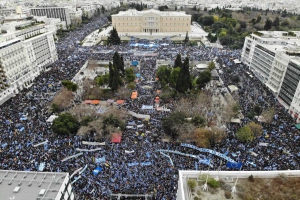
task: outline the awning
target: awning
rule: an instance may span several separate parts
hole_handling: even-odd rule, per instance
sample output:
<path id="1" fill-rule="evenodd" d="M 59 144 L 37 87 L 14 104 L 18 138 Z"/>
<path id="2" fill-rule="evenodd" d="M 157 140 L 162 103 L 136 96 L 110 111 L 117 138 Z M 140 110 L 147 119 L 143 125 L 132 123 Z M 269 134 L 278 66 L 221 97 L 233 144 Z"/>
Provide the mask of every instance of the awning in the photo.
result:
<path id="1" fill-rule="evenodd" d="M 120 143 L 121 141 L 121 137 L 122 133 L 113 133 L 111 136 L 111 142 L 116 143 Z"/>
<path id="2" fill-rule="evenodd" d="M 108 98 L 107 103 L 114 103 L 114 100 L 113 99 L 109 99 Z"/>
<path id="3" fill-rule="evenodd" d="M 295 128 L 300 129 L 300 123 L 294 125 L 297 127 Z"/>
<path id="4" fill-rule="evenodd" d="M 96 105 L 98 105 L 100 102 L 100 100 L 92 100 L 91 104 Z"/>
<path id="5" fill-rule="evenodd" d="M 91 104 L 92 102 L 92 100 L 85 100 L 84 103 L 87 104 Z"/>
<path id="6" fill-rule="evenodd" d="M 123 104 L 124 104 L 125 101 L 123 100 L 117 100 L 116 102 L 118 105 Z"/>

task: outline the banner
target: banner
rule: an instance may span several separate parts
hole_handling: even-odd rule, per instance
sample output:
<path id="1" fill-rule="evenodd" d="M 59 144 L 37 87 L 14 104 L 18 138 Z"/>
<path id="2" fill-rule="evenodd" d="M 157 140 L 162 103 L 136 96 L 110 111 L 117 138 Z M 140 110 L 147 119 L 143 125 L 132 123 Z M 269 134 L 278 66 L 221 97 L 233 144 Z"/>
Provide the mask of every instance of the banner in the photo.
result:
<path id="1" fill-rule="evenodd" d="M 94 142 L 82 141 L 82 144 L 87 145 L 103 145 L 101 146 L 105 145 L 105 142 L 99 143 L 101 142 Z"/>
<path id="2" fill-rule="evenodd" d="M 125 150 L 125 153 L 134 153 L 134 150 L 130 151 Z"/>
<path id="3" fill-rule="evenodd" d="M 79 176 L 80 175 L 87 169 L 88 165 L 86 163 L 86 166 L 79 172 Z"/>
<path id="4" fill-rule="evenodd" d="M 254 167 L 257 167 L 255 166 L 257 165 L 252 162 L 246 161 L 246 165 L 250 164 L 251 165 Z"/>
<path id="5" fill-rule="evenodd" d="M 210 165 L 208 166 L 213 167 L 212 163 L 211 165 L 210 163 L 210 159 L 206 158 L 202 159 L 199 159 L 198 163 L 206 165 Z"/>
<path id="6" fill-rule="evenodd" d="M 144 166 L 148 166 L 152 164 L 151 162 L 140 162 L 142 163 L 136 162 L 132 162 L 134 163 L 128 163 L 128 166 L 135 166 L 139 165 Z"/>
<path id="7" fill-rule="evenodd" d="M 159 149 L 155 151 L 161 152 L 172 153 L 185 156 L 189 157 L 198 158 L 196 155 L 182 153 L 182 152 L 170 150 Z"/>
<path id="8" fill-rule="evenodd" d="M 154 107 L 150 105 L 142 105 L 142 108 L 140 109 L 147 110 L 152 110 Z"/>
<path id="9" fill-rule="evenodd" d="M 60 161 L 63 162 L 69 160 L 69 159 L 77 157 L 83 154 L 81 151 L 80 153 L 67 157 Z"/>
<path id="10" fill-rule="evenodd" d="M 73 173 L 70 177 L 70 179 L 77 173 L 82 169 L 82 168 L 83 167 L 79 168 L 73 172 Z"/>
<path id="11" fill-rule="evenodd" d="M 101 148 L 91 149 L 84 149 L 76 148 L 77 151 L 88 152 L 92 152 L 102 150 Z"/>
<path id="12" fill-rule="evenodd" d="M 33 147 L 37 147 L 41 145 L 45 144 L 49 141 L 47 139 L 46 141 L 33 145 Z"/>
<path id="13" fill-rule="evenodd" d="M 237 162 L 231 163 L 233 162 L 227 162 L 226 164 L 226 168 L 227 167 L 231 169 L 236 168 L 234 169 L 239 169 L 239 171 L 242 167 L 242 162 Z"/>
<path id="14" fill-rule="evenodd" d="M 145 125 L 142 124 L 141 125 L 137 125 L 137 128 L 141 128 Z"/>
<path id="15" fill-rule="evenodd" d="M 138 162 L 134 162 L 132 163 L 128 163 L 128 166 L 136 166 L 140 164 Z"/>
<path id="16" fill-rule="evenodd" d="M 128 111 L 129 114 L 137 118 L 144 119 L 150 119 L 151 118 L 150 115 L 137 114 L 137 113 L 130 111 Z"/>
<path id="17" fill-rule="evenodd" d="M 232 159 L 230 158 L 225 155 L 220 153 L 213 150 L 203 148 L 199 148 L 193 145 L 184 143 L 181 143 L 181 146 L 186 147 L 188 147 L 199 151 L 202 152 L 213 154 L 222 158 L 228 161 L 228 162 L 237 163 Z"/>
<path id="18" fill-rule="evenodd" d="M 269 143 L 258 142 L 260 143 L 257 145 L 262 146 L 269 146 Z"/>
<path id="19" fill-rule="evenodd" d="M 170 156 L 162 152 L 160 152 L 162 155 L 167 157 L 168 159 L 169 157 L 169 161 L 172 166 L 174 166 L 173 162 Z"/>
<path id="20" fill-rule="evenodd" d="M 74 184 L 77 180 L 81 178 L 81 176 L 75 177 L 75 179 L 72 183 L 71 181 L 71 184 Z"/>

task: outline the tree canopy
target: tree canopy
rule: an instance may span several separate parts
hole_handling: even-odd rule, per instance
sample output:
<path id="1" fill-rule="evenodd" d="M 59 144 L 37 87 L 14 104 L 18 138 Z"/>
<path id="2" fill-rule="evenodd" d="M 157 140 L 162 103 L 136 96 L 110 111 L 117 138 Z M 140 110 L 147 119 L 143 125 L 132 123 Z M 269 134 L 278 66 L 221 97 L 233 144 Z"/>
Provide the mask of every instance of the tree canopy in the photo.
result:
<path id="1" fill-rule="evenodd" d="M 179 74 L 176 85 L 176 90 L 181 93 L 185 93 L 186 92 L 190 89 L 192 88 L 191 77 L 190 78 L 189 63 L 189 59 L 187 56 L 185 59 L 182 67 Z"/>
<path id="2" fill-rule="evenodd" d="M 116 28 L 112 27 L 114 28 L 110 31 L 107 42 L 109 45 L 120 45 L 121 43 L 121 41 L 117 31 Z"/>
<path id="3" fill-rule="evenodd" d="M 68 80 L 64 80 L 61 82 L 64 87 L 65 87 L 70 91 L 74 92 L 78 89 L 78 85 L 77 84 L 72 82 L 73 81 Z"/>
<path id="4" fill-rule="evenodd" d="M 80 124 L 76 119 L 74 116 L 69 113 L 62 113 L 55 119 L 54 120 L 52 125 L 52 129 L 54 133 L 62 135 L 76 134 L 78 129 L 79 129 L 80 125 Z"/>
<path id="5" fill-rule="evenodd" d="M 254 138 L 254 134 L 249 126 L 245 125 L 236 132 L 236 136 L 239 141 L 247 143 L 245 142 L 251 142 Z"/>

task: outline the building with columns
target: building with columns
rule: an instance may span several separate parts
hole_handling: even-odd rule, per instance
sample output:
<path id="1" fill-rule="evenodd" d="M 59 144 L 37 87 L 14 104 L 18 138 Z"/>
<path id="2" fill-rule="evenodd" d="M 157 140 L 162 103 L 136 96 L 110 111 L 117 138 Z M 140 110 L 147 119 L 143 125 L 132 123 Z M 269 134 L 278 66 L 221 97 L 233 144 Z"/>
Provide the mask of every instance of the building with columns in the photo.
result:
<path id="1" fill-rule="evenodd" d="M 188 15 L 181 11 L 171 11 L 173 12 L 165 11 L 160 11 L 152 9 L 143 11 L 139 11 L 132 9 L 127 10 L 119 12 L 118 14 L 112 15 L 112 25 L 118 30 L 116 31 L 126 33 L 132 32 L 155 33 L 165 32 L 169 33 L 176 32 L 181 32 L 183 33 L 190 32 L 191 28 L 191 15 Z"/>

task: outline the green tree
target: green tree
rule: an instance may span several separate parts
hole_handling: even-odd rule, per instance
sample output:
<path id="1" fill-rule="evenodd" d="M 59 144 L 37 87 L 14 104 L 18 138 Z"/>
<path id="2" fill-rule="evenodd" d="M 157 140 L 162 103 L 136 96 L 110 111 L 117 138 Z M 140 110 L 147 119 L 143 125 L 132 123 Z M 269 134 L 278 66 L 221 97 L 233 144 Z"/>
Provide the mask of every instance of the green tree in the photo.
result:
<path id="1" fill-rule="evenodd" d="M 204 125 L 205 125 L 205 119 L 203 117 L 199 116 L 194 116 L 196 117 L 193 117 L 191 121 L 195 126 L 200 127 Z"/>
<path id="2" fill-rule="evenodd" d="M 282 12 L 281 17 L 285 18 L 287 15 L 287 10 L 286 9 Z"/>
<path id="3" fill-rule="evenodd" d="M 272 20 L 271 20 L 268 18 L 265 23 L 264 28 L 264 30 L 270 30 L 272 28 L 272 24 L 273 24 Z"/>
<path id="4" fill-rule="evenodd" d="M 113 28 L 110 32 L 109 34 L 107 43 L 110 45 L 120 45 L 121 43 L 121 41 L 117 31 L 115 27 L 113 27 Z"/>
<path id="5" fill-rule="evenodd" d="M 93 121 L 93 118 L 92 117 L 87 115 L 88 116 L 85 116 L 81 119 L 80 124 L 82 126 L 87 126 L 89 122 Z"/>
<path id="6" fill-rule="evenodd" d="M 208 70 L 204 70 L 206 71 L 201 72 L 198 77 L 196 81 L 196 83 L 200 89 L 205 87 L 205 86 L 209 81 L 210 83 L 211 77 L 211 72 Z"/>
<path id="7" fill-rule="evenodd" d="M 181 68 L 182 66 L 182 61 L 181 54 L 177 54 L 177 56 L 174 63 L 174 68 L 178 68 L 177 67 Z"/>
<path id="8" fill-rule="evenodd" d="M 69 80 L 63 80 L 62 83 L 63 86 L 65 87 L 70 91 L 74 92 L 78 89 L 78 85 Z"/>
<path id="9" fill-rule="evenodd" d="M 203 26 L 211 26 L 214 22 L 214 17 L 212 16 L 204 16 L 201 20 L 200 24 L 201 23 Z"/>
<path id="10" fill-rule="evenodd" d="M 276 17 L 275 20 L 274 20 L 272 25 L 276 28 L 279 28 L 280 22 L 279 17 Z"/>
<path id="11" fill-rule="evenodd" d="M 184 113 L 175 111 L 176 112 L 173 112 L 168 116 L 162 119 L 162 126 L 166 134 L 170 136 L 174 139 L 176 139 L 179 135 L 179 130 L 178 126 L 182 125 L 182 124 L 186 123 L 186 120 L 185 120 L 187 117 Z"/>
<path id="12" fill-rule="evenodd" d="M 163 86 L 164 86 L 169 83 L 169 79 L 172 71 L 171 68 L 170 68 L 167 66 L 160 66 L 157 71 L 156 73 L 156 77 L 158 78 L 162 85 Z"/>
<path id="13" fill-rule="evenodd" d="M 98 86 L 103 86 L 109 84 L 109 74 L 107 74 L 99 76 L 96 78 L 96 82 Z"/>
<path id="14" fill-rule="evenodd" d="M 193 190 L 194 190 L 197 185 L 197 181 L 194 179 L 188 179 L 188 180 L 187 184 L 190 189 Z"/>
<path id="15" fill-rule="evenodd" d="M 169 83 L 171 87 L 175 88 L 176 86 L 177 80 L 180 73 L 180 69 L 181 71 L 180 67 L 175 67 L 177 68 L 173 68 L 170 76 L 168 80 L 169 80 Z"/>
<path id="16" fill-rule="evenodd" d="M 186 36 L 185 37 L 184 42 L 186 45 L 189 41 L 188 31 L 187 33 L 186 31 Z"/>
<path id="17" fill-rule="evenodd" d="M 124 69 L 124 64 L 123 57 L 118 54 L 120 53 L 116 52 L 115 51 L 113 58 L 113 65 L 115 65 L 119 73 L 124 74 L 125 70 Z"/>
<path id="18" fill-rule="evenodd" d="M 251 129 L 251 130 L 254 134 L 255 137 L 261 136 L 262 134 L 262 127 L 261 125 L 254 122 L 251 122 L 246 125 Z"/>
<path id="19" fill-rule="evenodd" d="M 76 118 L 69 113 L 62 113 L 64 114 L 60 114 L 56 119 L 55 118 L 51 127 L 54 133 L 56 133 L 62 135 L 76 134 L 78 129 L 79 129 L 80 125 Z"/>
<path id="20" fill-rule="evenodd" d="M 53 113 L 57 113 L 61 111 L 61 108 L 55 103 L 54 102 L 51 106 L 51 110 Z"/>
<path id="21" fill-rule="evenodd" d="M 117 115 L 111 114 L 107 116 L 104 116 L 102 122 L 102 129 L 104 134 L 106 135 L 110 133 L 112 132 L 110 131 L 115 131 L 117 130 L 124 131 L 126 126 L 125 122 L 119 117 Z"/>
<path id="22" fill-rule="evenodd" d="M 239 141 L 247 143 L 245 142 L 251 142 L 254 138 L 254 134 L 251 130 L 249 126 L 245 125 L 247 126 L 245 126 L 241 128 L 236 132 L 236 136 Z"/>
<path id="23" fill-rule="evenodd" d="M 180 71 L 180 73 L 177 80 L 176 86 L 176 90 L 181 93 L 185 93 L 187 91 L 192 88 L 191 77 L 190 78 L 189 63 L 189 59 L 187 56 L 186 59 L 184 61 L 183 66 Z"/>
<path id="24" fill-rule="evenodd" d="M 258 16 L 255 23 L 259 23 L 261 20 L 261 15 L 258 15 Z"/>
<path id="25" fill-rule="evenodd" d="M 127 88 L 131 90 L 133 90 L 137 87 L 136 86 L 135 82 L 131 82 L 127 84 Z"/>
<path id="26" fill-rule="evenodd" d="M 215 64 L 212 60 L 208 65 L 208 70 L 211 71 L 214 69 L 215 69 Z"/>
<path id="27" fill-rule="evenodd" d="M 125 73 L 126 81 L 129 82 L 133 82 L 135 80 L 135 76 L 133 67 L 130 67 L 125 69 Z"/>

